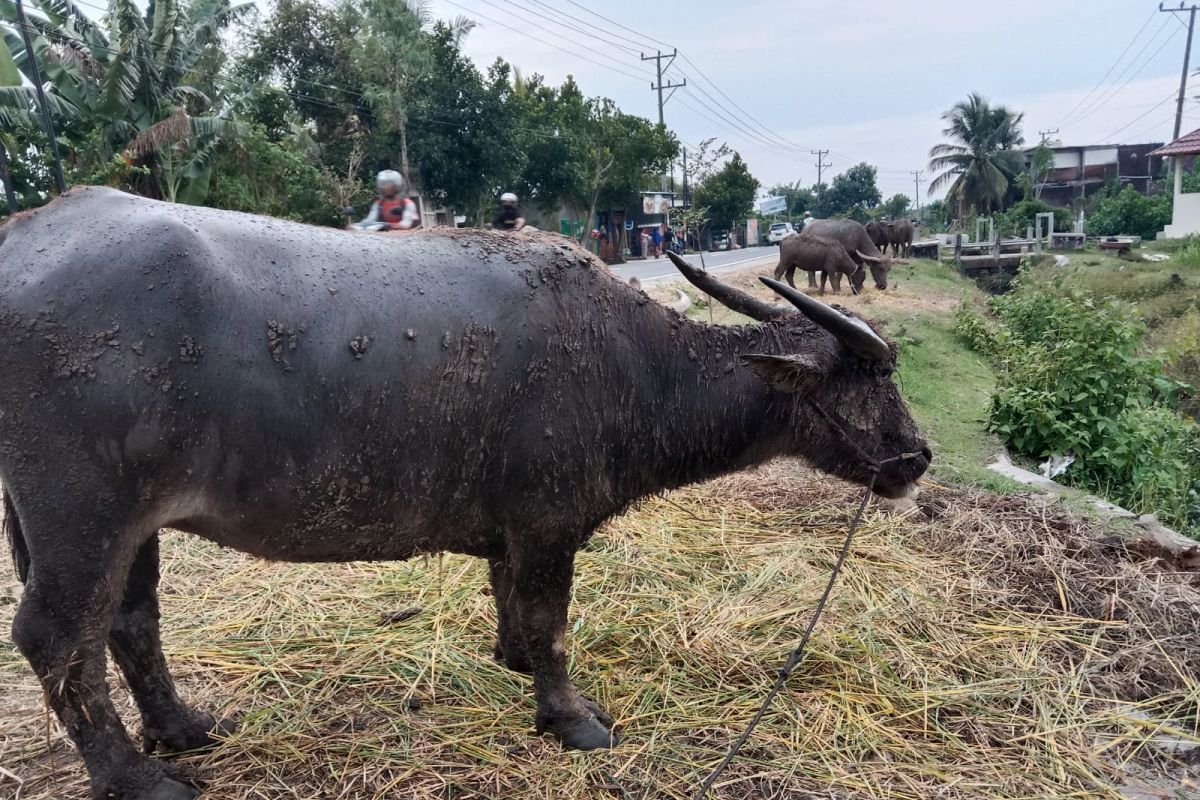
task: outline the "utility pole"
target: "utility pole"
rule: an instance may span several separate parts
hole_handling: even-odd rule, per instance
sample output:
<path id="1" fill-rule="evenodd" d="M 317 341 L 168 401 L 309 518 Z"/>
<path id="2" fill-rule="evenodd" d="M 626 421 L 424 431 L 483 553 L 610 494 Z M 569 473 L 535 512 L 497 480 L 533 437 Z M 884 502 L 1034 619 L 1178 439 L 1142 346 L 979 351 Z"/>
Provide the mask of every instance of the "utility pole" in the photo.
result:
<path id="1" fill-rule="evenodd" d="M 1059 129 L 1052 129 L 1054 130 L 1040 131 L 1038 132 L 1040 137 L 1040 142 L 1043 146 L 1046 144 L 1049 136 L 1059 133 Z"/>
<path id="2" fill-rule="evenodd" d="M 657 83 L 651 83 L 651 89 L 657 91 L 659 124 L 665 126 L 664 111 L 664 106 L 677 89 L 687 85 L 686 77 L 682 83 L 676 84 L 672 83 L 664 84 L 663 77 L 664 70 L 670 68 L 678 54 L 674 49 L 669 56 L 658 51 L 653 56 L 640 55 L 643 62 L 652 60 L 656 62 Z M 666 191 L 666 179 L 665 174 L 662 179 L 661 188 Z M 663 92 L 667 89 L 672 91 L 664 98 Z M 668 59 L 666 66 L 662 66 L 664 58 Z"/>
<path id="3" fill-rule="evenodd" d="M 1166 9 L 1160 1 L 1159 8 L 1159 13 L 1179 13 L 1185 11 L 1189 12 L 1188 32 L 1186 41 L 1183 65 L 1179 90 L 1174 128 L 1173 141 L 1179 138 L 1181 131 L 1182 118 L 1192 43 L 1194 26 L 1198 6 L 1194 4 L 1186 8 L 1181 0 L 1179 7 L 1174 9 Z M 1176 159 L 1176 164 L 1179 164 L 1180 159 Z"/>
<path id="4" fill-rule="evenodd" d="M 682 150 L 682 203 L 685 208 L 688 204 L 688 180 L 687 157 L 687 151 L 685 146 Z"/>
<path id="5" fill-rule="evenodd" d="M 924 170 L 915 170 L 910 172 L 914 175 L 915 195 L 915 200 L 919 220 L 921 216 L 920 193 L 920 184 L 927 180 L 922 177 Z"/>
<path id="6" fill-rule="evenodd" d="M 822 201 L 821 203 L 823 189 L 822 184 L 822 174 L 824 168 L 833 166 L 832 163 L 828 163 L 824 162 L 824 156 L 831 152 L 827 149 L 822 150 L 810 151 L 810 153 L 817 156 L 816 166 L 818 171 L 817 191 L 818 211 L 823 211 Z"/>
<path id="7" fill-rule="evenodd" d="M 29 34 L 29 26 L 24 11 L 22 0 L 16 0 L 16 7 L 18 18 L 18 23 L 33 76 L 33 80 L 53 159 L 54 174 L 57 188 L 60 195 L 66 191 L 66 185 L 62 170 L 60 153 L 58 147 L 56 134 L 42 83 L 42 79 L 35 52 L 32 45 Z"/>

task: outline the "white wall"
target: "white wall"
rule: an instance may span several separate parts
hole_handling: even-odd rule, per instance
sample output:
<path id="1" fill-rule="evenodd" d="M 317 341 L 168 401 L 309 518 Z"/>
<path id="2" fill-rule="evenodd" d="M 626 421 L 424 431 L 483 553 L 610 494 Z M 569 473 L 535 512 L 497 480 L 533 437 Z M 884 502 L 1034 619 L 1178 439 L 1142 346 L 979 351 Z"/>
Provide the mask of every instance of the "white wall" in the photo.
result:
<path id="1" fill-rule="evenodd" d="M 1118 164 L 1118 152 L 1117 148 L 1105 148 L 1107 149 L 1089 150 L 1084 150 L 1084 160 L 1085 166 L 1114 164 Z"/>
<path id="2" fill-rule="evenodd" d="M 1174 208 L 1172 221 L 1157 238 L 1181 238 L 1193 234 L 1200 234 L 1200 193 L 1193 193 L 1189 194 L 1177 194 L 1174 199 Z"/>

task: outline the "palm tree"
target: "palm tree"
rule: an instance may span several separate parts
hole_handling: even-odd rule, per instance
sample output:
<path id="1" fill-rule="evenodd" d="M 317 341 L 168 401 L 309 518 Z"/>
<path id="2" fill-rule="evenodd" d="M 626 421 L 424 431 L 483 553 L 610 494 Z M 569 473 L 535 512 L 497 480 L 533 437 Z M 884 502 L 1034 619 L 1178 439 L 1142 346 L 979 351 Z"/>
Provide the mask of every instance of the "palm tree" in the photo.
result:
<path id="1" fill-rule="evenodd" d="M 930 151 L 929 169 L 937 174 L 930 184 L 929 191 L 934 193 L 948 186 L 947 199 L 957 204 L 961 220 L 968 206 L 985 213 L 1001 210 L 1011 182 L 1023 168 L 1023 155 L 1016 149 L 1025 142 L 1021 130 L 1023 115 L 1002 106 L 991 107 L 987 100 L 977 93 L 973 93 L 941 116 L 947 125 L 942 134 L 954 141 L 936 145 Z"/>

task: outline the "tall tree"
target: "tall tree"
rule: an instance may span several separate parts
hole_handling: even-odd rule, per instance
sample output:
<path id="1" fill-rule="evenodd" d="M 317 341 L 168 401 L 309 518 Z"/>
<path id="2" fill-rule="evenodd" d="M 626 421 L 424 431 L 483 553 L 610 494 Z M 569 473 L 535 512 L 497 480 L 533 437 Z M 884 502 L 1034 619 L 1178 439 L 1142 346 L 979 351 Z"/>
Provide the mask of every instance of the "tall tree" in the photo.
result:
<path id="1" fill-rule="evenodd" d="M 411 183 L 412 173 L 409 160 L 408 135 L 409 116 L 415 99 L 415 86 L 433 67 L 432 55 L 422 29 L 428 20 L 428 7 L 412 0 L 362 0 L 363 15 L 362 26 L 355 40 L 355 55 L 358 69 L 364 78 L 363 94 L 371 105 L 378 120 L 399 135 L 400 171 L 406 182 Z"/>
<path id="2" fill-rule="evenodd" d="M 719 170 L 710 175 L 694 192 L 694 204 L 709 209 L 709 217 L 715 225 L 732 228 L 751 213 L 759 182 L 750 173 L 747 165 L 736 150 L 727 163 Z"/>
<path id="3" fill-rule="evenodd" d="M 911 204 L 910 198 L 906 195 L 902 193 L 897 193 L 884 203 L 881 206 L 879 210 L 883 217 L 894 220 L 902 218 L 906 216 Z"/>
<path id="4" fill-rule="evenodd" d="M 948 187 L 947 197 L 958 206 L 960 220 L 964 217 L 968 206 L 986 214 L 1002 209 L 1011 183 L 1023 168 L 1024 157 L 1017 149 L 1025 142 L 1021 129 L 1024 114 L 1015 112 L 1004 106 L 991 106 L 979 93 L 973 93 L 941 116 L 947 124 L 942 133 L 952 141 L 934 146 L 930 151 L 929 169 L 937 174 L 928 188 L 931 194 Z"/>
<path id="5" fill-rule="evenodd" d="M 882 199 L 876 183 L 877 169 L 864 162 L 851 167 L 834 178 L 829 188 L 822 193 L 822 210 L 826 216 L 844 216 L 864 221 L 869 217 L 868 210 L 878 205 Z"/>

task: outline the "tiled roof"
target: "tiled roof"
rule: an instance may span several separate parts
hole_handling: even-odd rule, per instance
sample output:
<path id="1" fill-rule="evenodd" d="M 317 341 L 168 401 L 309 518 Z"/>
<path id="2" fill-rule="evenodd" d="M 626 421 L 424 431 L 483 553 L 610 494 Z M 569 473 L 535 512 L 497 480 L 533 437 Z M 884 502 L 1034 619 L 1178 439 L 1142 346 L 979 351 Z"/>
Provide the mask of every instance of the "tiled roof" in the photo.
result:
<path id="1" fill-rule="evenodd" d="M 1153 156 L 1167 156 L 1200 154 L 1200 129 L 1197 129 L 1164 146 L 1157 149 L 1147 155 Z"/>

